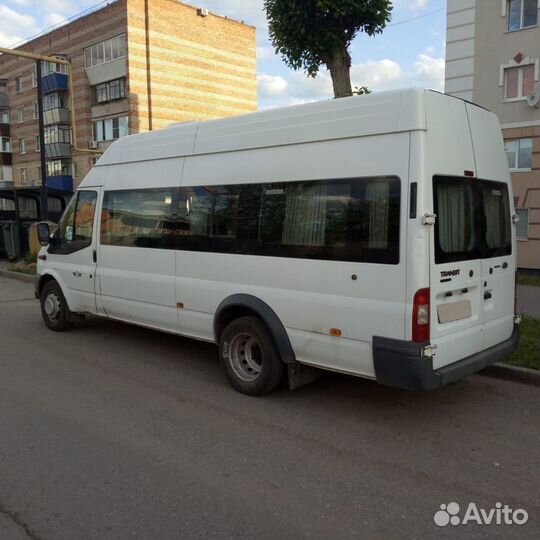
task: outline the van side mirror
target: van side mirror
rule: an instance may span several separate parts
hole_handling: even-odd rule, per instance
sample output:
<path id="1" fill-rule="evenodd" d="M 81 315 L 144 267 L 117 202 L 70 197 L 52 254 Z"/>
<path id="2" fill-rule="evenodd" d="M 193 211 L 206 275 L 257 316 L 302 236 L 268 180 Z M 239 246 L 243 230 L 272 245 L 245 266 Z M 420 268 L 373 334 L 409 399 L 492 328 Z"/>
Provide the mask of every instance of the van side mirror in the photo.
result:
<path id="1" fill-rule="evenodd" d="M 39 243 L 43 246 L 49 245 L 50 241 L 50 229 L 48 223 L 44 222 L 42 222 L 37 224 L 37 230 Z"/>

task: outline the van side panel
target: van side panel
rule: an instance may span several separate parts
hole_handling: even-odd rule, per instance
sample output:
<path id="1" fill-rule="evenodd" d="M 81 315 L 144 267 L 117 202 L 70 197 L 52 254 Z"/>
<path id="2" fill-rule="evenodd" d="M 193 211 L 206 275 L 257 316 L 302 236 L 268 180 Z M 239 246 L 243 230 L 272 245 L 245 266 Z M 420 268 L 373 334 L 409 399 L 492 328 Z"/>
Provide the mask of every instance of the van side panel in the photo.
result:
<path id="1" fill-rule="evenodd" d="M 374 376 L 371 346 L 373 335 L 404 339 L 406 231 L 408 184 L 409 137 L 407 133 L 338 141 L 324 142 L 187 158 L 181 186 L 218 185 L 295 180 L 315 180 L 394 175 L 401 178 L 400 264 L 380 264 L 184 251 L 176 252 L 176 301 L 185 306 L 179 312 L 181 333 L 198 338 L 213 340 L 213 314 L 223 299 L 232 294 L 242 293 L 255 296 L 269 305 L 285 326 L 297 359 L 302 362 L 370 377 Z M 342 337 L 330 336 L 330 328 L 340 328 Z"/>
<path id="2" fill-rule="evenodd" d="M 100 296 L 97 300 L 100 310 L 110 317 L 172 332 L 178 332 L 178 327 L 175 298 L 175 268 L 176 258 L 174 250 L 116 245 L 104 245 L 100 242 L 98 246 L 97 261 L 97 276 L 100 287 Z M 109 166 L 106 186 L 104 192 L 118 190 L 146 188 L 153 186 L 179 188 L 183 158 L 171 159 Z"/>

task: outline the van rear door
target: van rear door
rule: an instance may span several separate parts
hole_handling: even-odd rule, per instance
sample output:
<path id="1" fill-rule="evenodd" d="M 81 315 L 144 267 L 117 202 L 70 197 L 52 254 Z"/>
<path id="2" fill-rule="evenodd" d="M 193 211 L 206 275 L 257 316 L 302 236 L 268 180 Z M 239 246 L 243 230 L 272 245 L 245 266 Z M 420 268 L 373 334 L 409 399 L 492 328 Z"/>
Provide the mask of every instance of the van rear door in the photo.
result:
<path id="1" fill-rule="evenodd" d="M 515 244 L 512 240 L 511 214 L 513 210 L 511 181 L 499 123 L 495 115 L 467 102 L 466 106 L 476 165 L 476 176 L 480 179 L 479 184 L 480 197 L 484 215 L 481 233 L 484 242 L 481 266 L 482 282 L 482 295 L 481 300 L 484 322 L 483 341 L 482 348 L 486 349 L 510 337 L 514 323 L 514 304 L 515 254 L 511 248 Z"/>
<path id="2" fill-rule="evenodd" d="M 483 334 L 484 314 L 482 307 L 482 264 L 480 256 L 480 241 L 477 232 L 481 218 L 481 212 L 478 206 L 478 194 L 475 179 L 463 177 L 435 176 L 433 180 L 434 209 L 436 218 L 431 245 L 434 249 L 430 257 L 430 284 L 431 300 L 430 305 L 431 341 L 437 348 L 433 363 L 434 370 L 478 352 L 483 346 Z"/>

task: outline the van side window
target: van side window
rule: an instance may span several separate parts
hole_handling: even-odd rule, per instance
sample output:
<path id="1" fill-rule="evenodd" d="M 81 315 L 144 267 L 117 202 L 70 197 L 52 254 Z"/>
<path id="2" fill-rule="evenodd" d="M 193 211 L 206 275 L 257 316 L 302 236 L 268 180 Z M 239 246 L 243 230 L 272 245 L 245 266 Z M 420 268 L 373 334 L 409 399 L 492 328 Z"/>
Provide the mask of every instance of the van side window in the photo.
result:
<path id="1" fill-rule="evenodd" d="M 393 177 L 378 178 L 216 186 L 180 188 L 178 215 L 177 248 L 186 250 L 344 261 L 356 261 L 392 264 L 399 264 L 400 180 Z"/>
<path id="2" fill-rule="evenodd" d="M 97 198 L 97 193 L 94 191 L 79 191 L 72 199 L 65 211 L 61 220 L 56 234 L 54 243 L 49 250 L 52 253 L 68 254 L 85 248 L 91 245 L 95 211 Z"/>
<path id="3" fill-rule="evenodd" d="M 105 192 L 101 218 L 101 229 L 100 240 L 101 244 L 108 245 L 169 249 L 174 248 L 174 236 L 175 226 L 172 210 L 174 206 L 176 190 L 172 188 L 164 189 L 150 189 L 111 191 Z"/>

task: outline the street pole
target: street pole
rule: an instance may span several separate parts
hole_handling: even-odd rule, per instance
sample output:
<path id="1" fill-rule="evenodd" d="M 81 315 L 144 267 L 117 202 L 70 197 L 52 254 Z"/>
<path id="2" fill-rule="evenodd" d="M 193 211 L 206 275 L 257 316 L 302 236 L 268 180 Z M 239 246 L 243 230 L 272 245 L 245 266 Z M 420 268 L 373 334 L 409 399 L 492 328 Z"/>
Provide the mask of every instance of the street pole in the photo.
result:
<path id="1" fill-rule="evenodd" d="M 48 205 L 47 182 L 47 173 L 45 149 L 44 130 L 43 102 L 42 83 L 42 69 L 41 60 L 36 60 L 37 89 L 38 103 L 39 130 L 40 150 L 41 185 L 40 192 L 40 219 L 43 221 L 48 220 Z"/>

